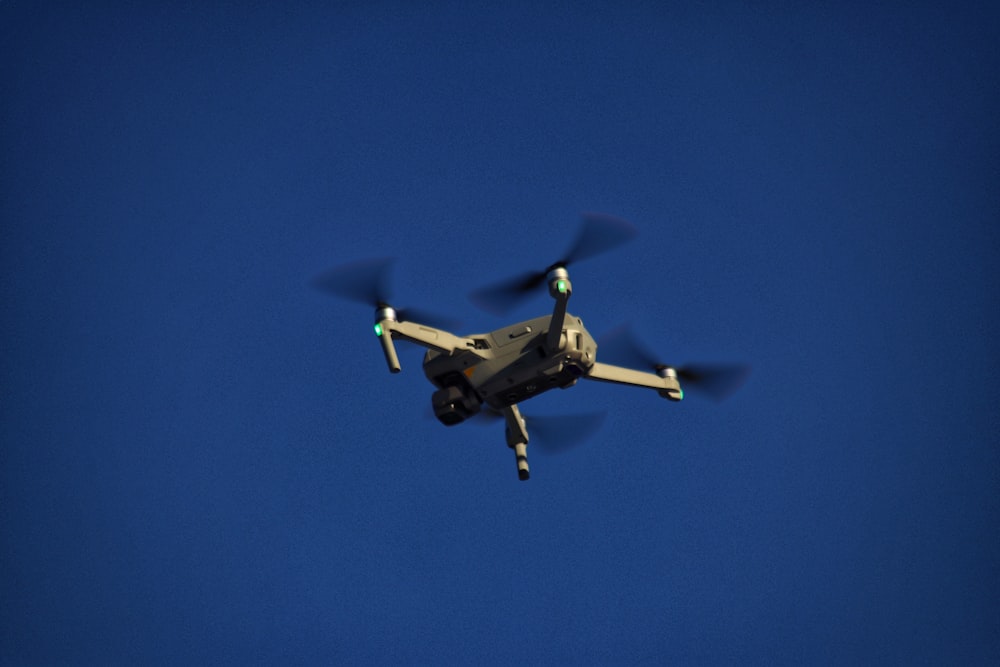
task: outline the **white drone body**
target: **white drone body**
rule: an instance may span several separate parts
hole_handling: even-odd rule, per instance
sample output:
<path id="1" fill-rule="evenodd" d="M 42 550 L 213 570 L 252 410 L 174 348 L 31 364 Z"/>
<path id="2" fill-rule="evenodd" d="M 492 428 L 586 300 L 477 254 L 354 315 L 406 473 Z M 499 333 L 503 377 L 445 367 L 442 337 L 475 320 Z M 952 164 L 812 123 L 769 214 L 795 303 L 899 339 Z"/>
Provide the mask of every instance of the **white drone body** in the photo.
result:
<path id="1" fill-rule="evenodd" d="M 572 288 L 566 268 L 559 267 L 549 272 L 549 291 L 555 300 L 554 313 L 483 334 L 460 337 L 446 331 L 418 323 L 397 321 L 395 311 L 389 306 L 377 308 L 375 326 L 390 372 L 402 370 L 392 340 L 403 339 L 428 348 L 423 364 L 424 373 L 437 390 L 432 397 L 433 413 L 446 426 L 456 425 L 479 413 L 484 404 L 501 413 L 507 422 L 507 443 L 515 452 L 520 480 L 528 479 L 527 445 L 528 435 L 525 422 L 518 409 L 518 404 L 551 389 L 572 387 L 581 378 L 656 389 L 663 398 L 679 402 L 683 395 L 674 369 L 664 366 L 655 374 L 597 362 L 597 344 L 579 319 L 565 310 Z"/>
<path id="2" fill-rule="evenodd" d="M 502 315 L 516 302 L 545 285 L 554 301 L 553 313 L 481 334 L 458 336 L 435 324 L 433 314 L 390 306 L 386 281 L 392 259 L 377 259 L 354 263 L 325 273 L 314 284 L 331 294 L 375 306 L 375 329 L 390 372 L 398 373 L 401 368 L 393 341 L 403 339 L 427 348 L 422 367 L 427 378 L 437 388 L 431 399 L 435 417 L 448 427 L 460 424 L 478 415 L 502 416 L 506 423 L 506 440 L 515 453 L 520 480 L 530 477 L 527 458 L 528 426 L 517 405 L 552 389 L 573 387 L 580 378 L 653 389 L 666 400 L 680 401 L 684 396 L 679 380 L 721 399 L 740 385 L 748 372 L 744 365 L 704 365 L 675 368 L 662 363 L 632 340 L 622 351 L 631 364 L 649 370 L 638 370 L 597 361 L 598 345 L 579 318 L 566 312 L 573 289 L 566 266 L 609 250 L 634 237 L 637 232 L 631 224 L 610 216 L 588 214 L 574 243 L 564 257 L 542 271 L 529 272 L 476 291 L 471 296 L 478 305 Z M 587 414 L 562 419 L 555 430 L 560 437 L 578 438 L 579 426 L 587 423 Z M 546 422 L 531 417 L 536 431 Z M 611 341 L 602 342 L 607 353 Z"/>

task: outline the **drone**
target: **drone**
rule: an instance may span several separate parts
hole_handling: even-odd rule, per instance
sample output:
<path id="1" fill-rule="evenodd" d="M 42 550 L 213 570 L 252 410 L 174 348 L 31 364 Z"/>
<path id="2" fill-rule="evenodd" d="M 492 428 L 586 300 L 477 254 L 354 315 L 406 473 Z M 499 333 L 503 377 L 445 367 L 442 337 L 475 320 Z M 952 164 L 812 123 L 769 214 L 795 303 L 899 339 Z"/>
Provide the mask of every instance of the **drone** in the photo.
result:
<path id="1" fill-rule="evenodd" d="M 529 422 L 522 414 L 518 405 L 553 389 L 569 389 L 581 379 L 651 389 L 668 401 L 679 402 L 685 397 L 680 381 L 719 400 L 734 392 L 744 381 L 750 369 L 744 365 L 699 364 L 676 367 L 661 362 L 638 342 L 628 327 L 620 327 L 601 340 L 601 346 L 613 350 L 627 365 L 615 365 L 598 361 L 598 342 L 567 308 L 573 290 L 568 267 L 619 246 L 638 235 L 633 224 L 607 214 L 585 213 L 578 236 L 565 255 L 543 270 L 527 272 L 473 291 L 468 297 L 476 306 L 501 316 L 544 286 L 554 303 L 551 313 L 479 334 L 460 336 L 448 331 L 450 321 L 426 311 L 390 306 L 387 282 L 394 258 L 371 259 L 340 266 L 315 278 L 314 286 L 338 297 L 374 306 L 374 329 L 390 373 L 400 373 L 401 367 L 394 342 L 402 339 L 426 348 L 422 371 L 436 389 L 430 398 L 434 416 L 445 426 L 454 426 L 480 416 L 504 419 L 507 444 L 514 452 L 519 480 L 530 479 L 527 451 Z M 561 430 L 572 432 L 573 421 L 594 424 L 587 416 L 562 417 Z"/>

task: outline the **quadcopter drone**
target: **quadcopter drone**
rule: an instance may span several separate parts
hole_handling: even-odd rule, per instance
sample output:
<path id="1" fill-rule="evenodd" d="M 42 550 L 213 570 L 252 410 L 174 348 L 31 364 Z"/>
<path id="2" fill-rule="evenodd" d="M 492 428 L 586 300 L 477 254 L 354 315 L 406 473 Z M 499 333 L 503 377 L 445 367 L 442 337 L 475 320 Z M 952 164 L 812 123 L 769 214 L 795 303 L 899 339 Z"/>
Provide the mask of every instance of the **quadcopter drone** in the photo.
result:
<path id="1" fill-rule="evenodd" d="M 519 479 L 529 479 L 527 422 L 518 405 L 554 388 L 566 389 L 585 379 L 652 389 L 667 400 L 677 402 L 684 398 L 680 380 L 720 400 L 740 386 L 749 370 L 741 365 L 691 365 L 677 368 L 660 362 L 634 339 L 627 328 L 621 328 L 600 344 L 614 350 L 630 364 L 650 370 L 638 370 L 597 361 L 598 344 L 579 318 L 566 311 L 573 290 L 567 266 L 605 252 L 633 238 L 638 231 L 628 222 L 607 215 L 584 214 L 580 234 L 565 256 L 542 271 L 534 271 L 473 291 L 469 298 L 481 308 L 501 315 L 545 284 L 554 304 L 552 313 L 497 329 L 488 333 L 459 336 L 447 331 L 446 320 L 425 311 L 395 308 L 389 304 L 386 283 L 393 259 L 375 259 L 354 263 L 331 270 L 315 279 L 314 286 L 340 297 L 375 306 L 374 329 L 391 374 L 402 370 L 393 341 L 405 340 L 427 348 L 422 365 L 427 379 L 437 388 L 432 397 L 433 414 L 443 425 L 454 426 L 478 416 L 500 416 L 505 420 L 507 446 L 514 450 Z"/>

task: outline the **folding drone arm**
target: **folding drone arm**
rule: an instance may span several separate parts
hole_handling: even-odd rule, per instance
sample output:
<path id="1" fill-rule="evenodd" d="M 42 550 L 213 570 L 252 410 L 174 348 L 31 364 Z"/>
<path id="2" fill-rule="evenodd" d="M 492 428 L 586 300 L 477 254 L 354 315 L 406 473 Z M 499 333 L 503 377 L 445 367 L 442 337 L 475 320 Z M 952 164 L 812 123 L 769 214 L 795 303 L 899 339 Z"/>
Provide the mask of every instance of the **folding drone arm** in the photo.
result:
<path id="1" fill-rule="evenodd" d="M 449 355 L 457 352 L 474 349 L 475 343 L 471 338 L 461 338 L 446 331 L 412 322 L 397 322 L 395 311 L 389 307 L 383 307 L 376 311 L 375 331 L 380 341 L 390 372 L 399 373 L 401 368 L 393 343 L 394 339 L 406 340 L 436 351 Z"/>
<path id="2" fill-rule="evenodd" d="M 587 379 L 654 389 L 658 391 L 660 396 L 674 401 L 679 401 L 684 397 L 674 369 L 667 367 L 660 368 L 655 374 L 602 363 L 595 362 L 584 377 Z"/>
<path id="3" fill-rule="evenodd" d="M 506 436 L 508 447 L 514 450 L 517 464 L 519 479 L 523 481 L 529 479 L 530 475 L 527 457 L 527 444 L 529 440 L 524 419 L 515 403 L 502 409 L 506 424 Z"/>
<path id="4" fill-rule="evenodd" d="M 559 350 L 567 308 L 568 300 L 572 292 L 572 287 L 567 270 L 563 267 L 555 267 L 548 273 L 547 277 L 550 295 L 555 299 L 555 305 L 545 343 L 546 349 L 553 353 Z"/>

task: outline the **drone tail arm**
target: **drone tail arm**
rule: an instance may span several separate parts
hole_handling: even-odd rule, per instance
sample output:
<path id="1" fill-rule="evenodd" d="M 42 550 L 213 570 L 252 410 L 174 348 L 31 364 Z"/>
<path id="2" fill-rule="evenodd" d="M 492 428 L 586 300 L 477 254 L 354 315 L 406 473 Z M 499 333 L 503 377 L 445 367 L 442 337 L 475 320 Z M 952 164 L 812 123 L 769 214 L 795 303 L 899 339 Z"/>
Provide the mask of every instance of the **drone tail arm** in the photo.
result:
<path id="1" fill-rule="evenodd" d="M 683 397 L 683 393 L 675 375 L 669 374 L 669 369 L 665 369 L 663 374 L 655 374 L 602 363 L 596 361 L 584 377 L 587 379 L 653 389 L 657 390 L 660 396 L 675 401 L 680 401 Z"/>

